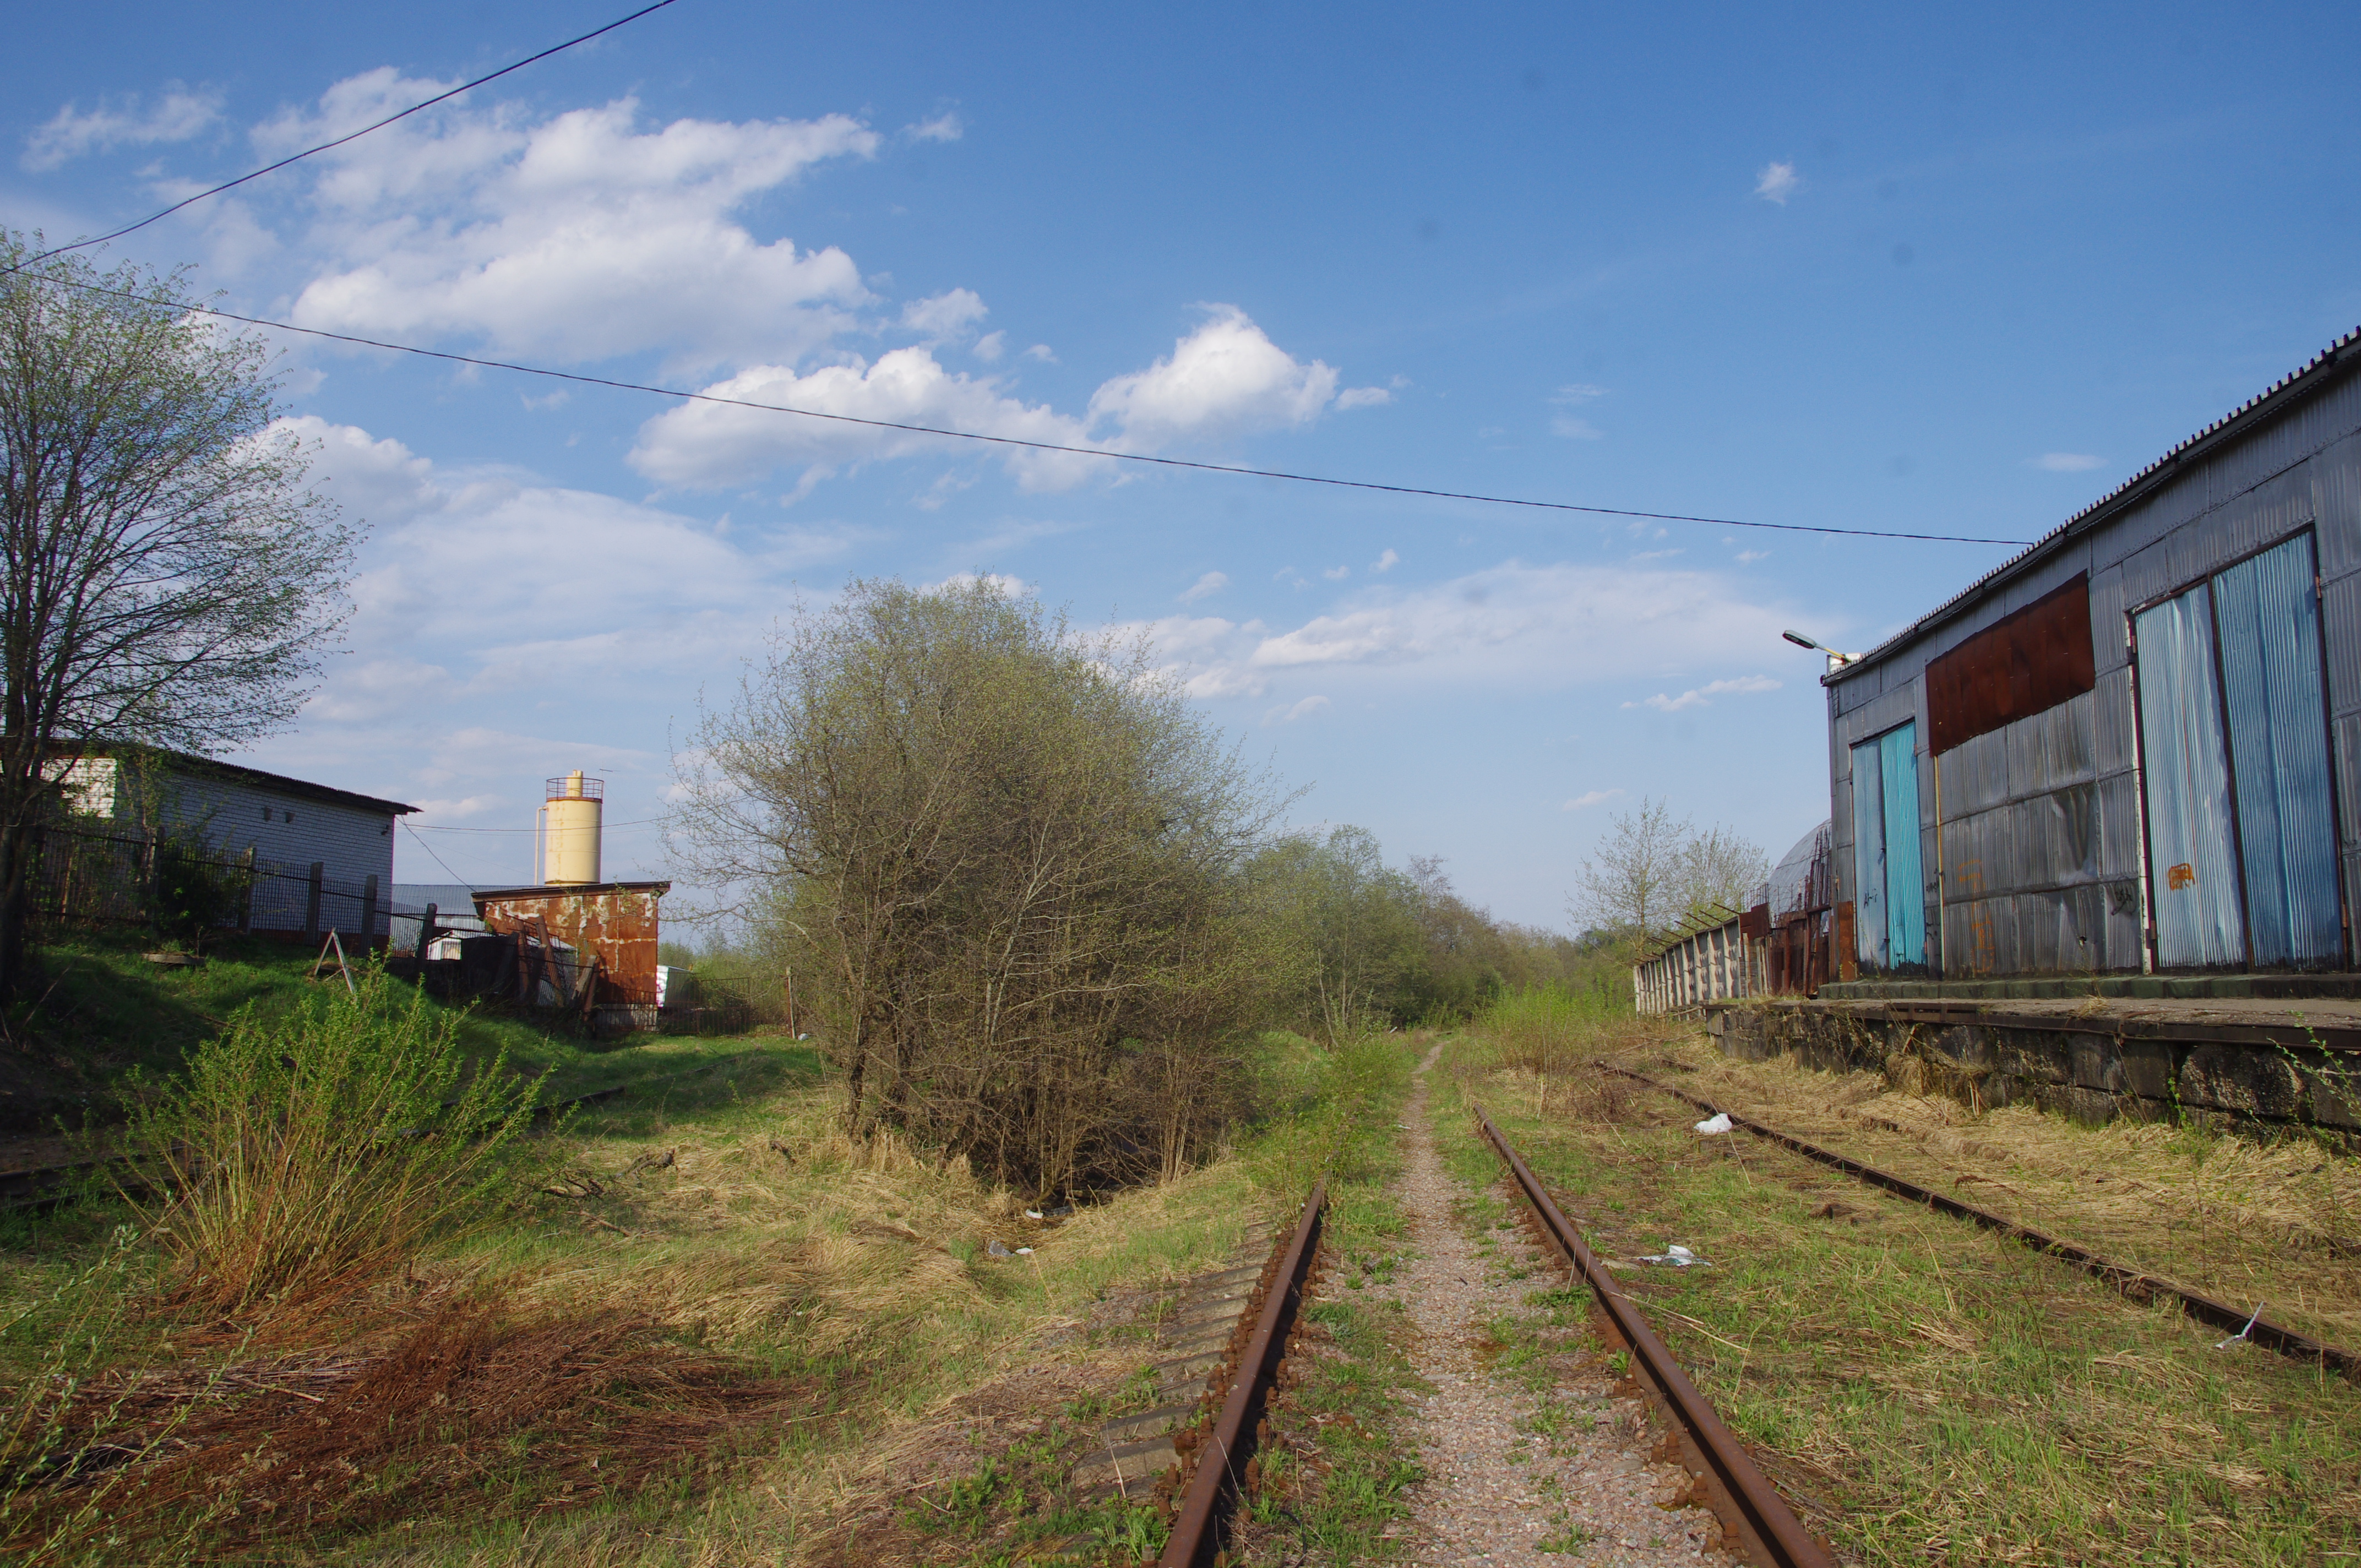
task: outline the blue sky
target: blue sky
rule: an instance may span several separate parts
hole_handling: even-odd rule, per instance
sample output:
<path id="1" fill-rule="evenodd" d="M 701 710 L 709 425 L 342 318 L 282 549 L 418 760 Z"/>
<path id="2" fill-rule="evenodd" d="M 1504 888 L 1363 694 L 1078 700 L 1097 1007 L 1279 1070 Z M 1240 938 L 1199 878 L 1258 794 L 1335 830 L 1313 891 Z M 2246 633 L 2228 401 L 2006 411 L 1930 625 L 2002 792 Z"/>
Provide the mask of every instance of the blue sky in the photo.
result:
<path id="1" fill-rule="evenodd" d="M 1838 8 L 1527 6 L 781 7 L 685 0 L 625 30 L 140 233 L 114 254 L 193 269 L 229 308 L 411 344 L 917 422 L 1394 483 L 1755 521 L 2032 538 L 2361 321 L 2356 112 L 2318 67 L 2355 57 L 2361 17 L 2348 7 Z M 860 576 L 1001 575 L 1085 621 L 1142 629 L 1217 723 L 1307 794 L 1297 818 L 1362 823 L 1395 855 L 1441 853 L 1466 893 L 1507 918 L 1561 925 L 1573 866 L 1617 811 L 1653 794 L 1780 851 L 1828 812 L 1819 663 L 1777 640 L 1791 624 L 1843 647 L 1872 644 L 2009 554 L 2004 549 L 1651 524 L 1034 457 L 288 343 L 287 412 L 319 446 L 318 479 L 369 532 L 348 644 L 299 727 L 251 753 L 260 764 L 423 806 L 398 874 L 500 883 L 525 876 L 541 778 L 583 765 L 609 778 L 610 874 L 660 874 L 671 752 L 775 619 Z M 18 8 L 11 39 L 37 84 L 1 108 L 0 224 L 87 235 L 612 18 L 617 5 L 204 7 Z"/>

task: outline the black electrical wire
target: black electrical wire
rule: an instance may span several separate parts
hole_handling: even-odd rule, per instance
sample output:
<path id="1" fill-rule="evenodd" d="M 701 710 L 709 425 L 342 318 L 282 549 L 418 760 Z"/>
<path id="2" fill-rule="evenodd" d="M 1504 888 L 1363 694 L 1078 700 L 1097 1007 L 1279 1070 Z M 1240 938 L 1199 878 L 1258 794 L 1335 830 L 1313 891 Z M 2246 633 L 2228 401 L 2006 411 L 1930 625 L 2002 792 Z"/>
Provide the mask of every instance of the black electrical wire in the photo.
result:
<path id="1" fill-rule="evenodd" d="M 458 874 L 444 861 L 429 842 L 423 838 L 404 821 L 402 825 L 414 839 L 457 884 L 471 887 L 476 885 Z"/>
<path id="2" fill-rule="evenodd" d="M 128 226 L 40 253 L 9 270 L 19 270 L 51 257 L 112 241 L 144 228 L 194 203 L 224 192 L 324 151 L 337 148 L 421 111 L 581 44 L 586 43 L 673 4 L 675 0 L 659 0 L 592 31 L 551 47 L 521 60 L 414 104 L 363 128 L 283 159 L 233 180 L 191 196 Z"/>
<path id="3" fill-rule="evenodd" d="M 695 402 L 736 407 L 864 427 L 1180 469 L 1499 506 L 1785 532 L 2025 547 L 2032 541 L 1759 521 L 1506 497 L 1199 461 L 966 432 L 797 408 L 462 355 L 247 316 L 205 306 L 181 303 L 183 310 L 224 321 L 466 366 Z M 75 280 L 59 280 L 77 289 L 145 303 L 156 302 L 147 296 Z"/>

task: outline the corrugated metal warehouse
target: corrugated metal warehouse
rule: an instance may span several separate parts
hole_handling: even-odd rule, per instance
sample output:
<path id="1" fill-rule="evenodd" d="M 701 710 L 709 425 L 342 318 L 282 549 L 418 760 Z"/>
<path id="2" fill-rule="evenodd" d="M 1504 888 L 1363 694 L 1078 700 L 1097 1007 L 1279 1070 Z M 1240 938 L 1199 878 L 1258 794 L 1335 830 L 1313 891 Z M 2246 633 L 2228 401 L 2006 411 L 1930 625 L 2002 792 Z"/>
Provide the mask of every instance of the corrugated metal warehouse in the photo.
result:
<path id="1" fill-rule="evenodd" d="M 2361 894 L 2361 334 L 2347 334 L 2310 364 L 2176 448 L 1897 637 L 1828 674 L 1838 976 L 1864 981 L 2116 973 L 2351 970 L 2351 910 Z"/>

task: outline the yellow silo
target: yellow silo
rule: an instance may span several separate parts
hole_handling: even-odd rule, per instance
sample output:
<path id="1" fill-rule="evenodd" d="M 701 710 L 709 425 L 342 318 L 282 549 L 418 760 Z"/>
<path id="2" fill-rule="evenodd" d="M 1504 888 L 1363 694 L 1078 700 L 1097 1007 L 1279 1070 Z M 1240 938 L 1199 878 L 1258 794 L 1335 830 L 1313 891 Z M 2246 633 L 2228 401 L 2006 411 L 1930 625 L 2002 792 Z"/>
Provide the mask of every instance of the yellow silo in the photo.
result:
<path id="1" fill-rule="evenodd" d="M 540 881 L 546 885 L 577 885 L 600 883 L 601 831 L 603 781 L 587 779 L 579 769 L 565 777 L 547 779 L 540 839 L 544 869 Z"/>

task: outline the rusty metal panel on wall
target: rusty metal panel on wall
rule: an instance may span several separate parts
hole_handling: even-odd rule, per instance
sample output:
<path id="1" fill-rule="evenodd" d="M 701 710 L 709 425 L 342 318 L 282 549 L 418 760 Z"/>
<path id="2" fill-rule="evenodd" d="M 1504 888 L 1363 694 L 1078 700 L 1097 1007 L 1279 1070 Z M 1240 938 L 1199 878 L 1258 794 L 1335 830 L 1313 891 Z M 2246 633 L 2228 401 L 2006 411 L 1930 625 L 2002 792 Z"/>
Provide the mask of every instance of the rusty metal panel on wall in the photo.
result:
<path id="1" fill-rule="evenodd" d="M 474 902 L 488 930 L 505 935 L 521 930 L 536 936 L 535 918 L 544 924 L 551 938 L 598 957 L 600 967 L 597 1004 L 655 1007 L 661 897 L 671 884 L 660 882 L 500 890 L 478 894 Z"/>
<path id="2" fill-rule="evenodd" d="M 1971 739 L 2041 712 L 2092 689 L 2094 676 L 2088 576 L 2078 575 L 2034 602 L 1963 641 L 1927 664 L 1926 674 L 1931 750 L 1943 753 Z"/>

